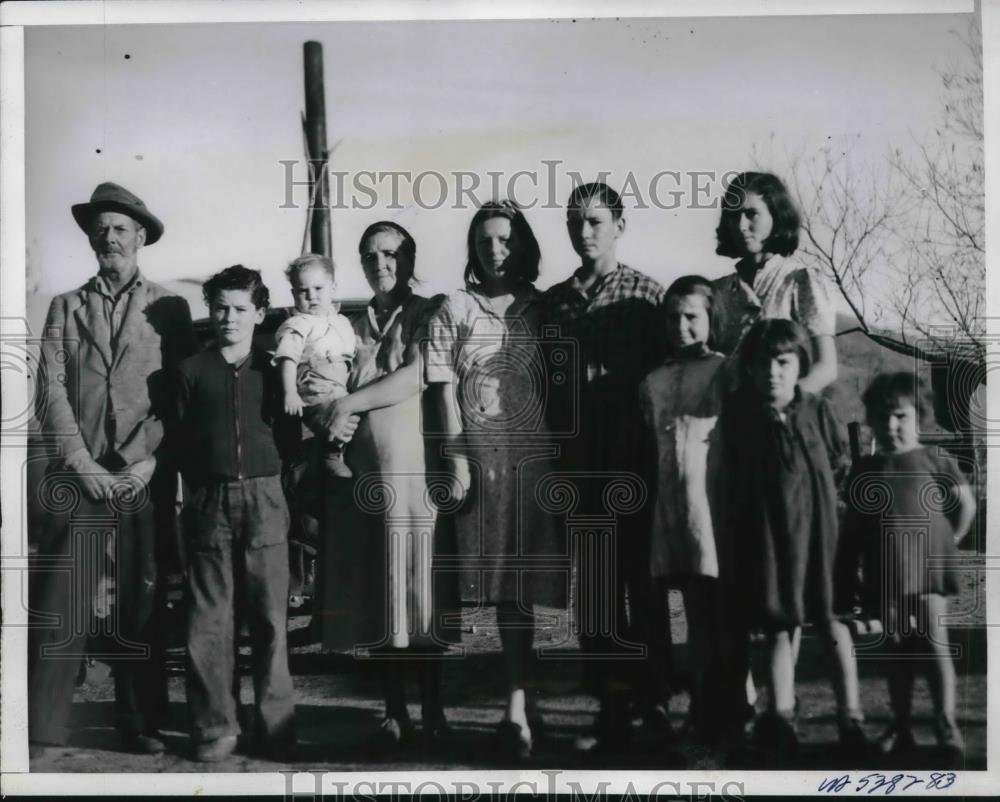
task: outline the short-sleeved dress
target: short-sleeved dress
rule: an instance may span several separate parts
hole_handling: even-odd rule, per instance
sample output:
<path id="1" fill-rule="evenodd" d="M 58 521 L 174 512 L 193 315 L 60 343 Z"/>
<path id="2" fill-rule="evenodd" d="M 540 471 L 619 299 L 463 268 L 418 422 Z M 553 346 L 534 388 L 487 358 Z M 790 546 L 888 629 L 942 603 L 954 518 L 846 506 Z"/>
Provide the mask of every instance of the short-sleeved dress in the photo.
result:
<path id="1" fill-rule="evenodd" d="M 710 467 L 710 444 L 723 398 L 723 356 L 705 347 L 699 354 L 669 359 L 645 378 L 639 388 L 641 415 L 656 442 L 656 484 L 650 543 L 650 571 L 652 576 L 718 576 L 718 562 L 714 530 L 712 502 L 716 501 L 709 487 L 709 479 L 717 476 L 717 466 Z"/>
<path id="2" fill-rule="evenodd" d="M 797 389 L 794 401 L 785 409 L 785 420 L 745 387 L 727 396 L 718 423 L 726 465 L 726 492 L 722 508 L 726 512 L 719 536 L 720 581 L 724 609 L 740 619 L 742 625 L 772 630 L 792 628 L 810 620 L 817 623 L 832 620 L 834 604 L 833 584 L 838 535 L 836 478 L 846 473 L 848 459 L 839 426 L 828 403 L 822 398 Z"/>
<path id="3" fill-rule="evenodd" d="M 901 604 L 904 597 L 930 593 L 952 595 L 958 592 L 958 578 L 955 564 L 938 558 L 956 557 L 955 531 L 952 519 L 959 507 L 955 488 L 968 482 L 959 469 L 955 460 L 935 454 L 932 449 L 923 447 L 901 454 L 879 454 L 863 458 L 856 463 L 846 484 L 847 515 L 845 519 L 841 552 L 843 565 L 838 582 L 838 606 L 846 609 L 853 602 L 859 557 L 862 565 L 861 602 L 867 613 L 877 617 L 884 615 L 886 605 Z"/>
<path id="4" fill-rule="evenodd" d="M 426 355 L 426 382 L 454 384 L 464 432 L 460 446 L 469 459 L 472 484 L 465 504 L 454 515 L 461 599 L 481 603 L 512 603 L 566 606 L 571 571 L 564 528 L 538 501 L 535 490 L 551 470 L 556 449 L 545 425 L 546 380 L 542 343 L 539 337 L 542 313 L 541 294 L 529 285 L 494 300 L 473 285 L 450 294 L 431 323 Z"/>
<path id="5" fill-rule="evenodd" d="M 713 281 L 712 345 L 715 349 L 727 355 L 735 354 L 744 335 L 758 319 L 790 319 L 800 324 L 813 336 L 834 335 L 836 330 L 836 311 L 832 290 L 828 282 L 817 269 L 804 266 L 792 256 L 771 255 L 759 270 L 751 287 L 735 272 Z"/>
<path id="6" fill-rule="evenodd" d="M 340 482 L 328 500 L 320 615 L 323 648 L 331 650 L 353 650 L 358 648 L 443 646 L 456 635 L 443 625 L 442 616 L 450 602 L 447 582 L 432 573 L 433 557 L 437 548 L 437 509 L 427 487 L 425 453 L 421 411 L 422 395 L 418 394 L 396 405 L 365 412 L 344 456 L 355 477 L 349 482 Z M 380 329 L 371 304 L 353 324 L 357 339 L 357 355 L 348 386 L 351 392 L 387 375 L 406 364 L 408 346 L 424 340 L 428 320 L 443 297 L 429 299 L 411 293 Z"/>

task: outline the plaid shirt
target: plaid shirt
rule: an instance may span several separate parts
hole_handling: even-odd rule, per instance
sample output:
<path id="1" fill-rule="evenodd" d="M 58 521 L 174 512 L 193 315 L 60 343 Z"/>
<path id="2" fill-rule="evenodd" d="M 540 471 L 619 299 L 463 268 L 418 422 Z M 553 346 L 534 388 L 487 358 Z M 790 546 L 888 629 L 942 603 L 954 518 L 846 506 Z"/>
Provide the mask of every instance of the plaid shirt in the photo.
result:
<path id="1" fill-rule="evenodd" d="M 634 390 L 645 375 L 662 361 L 665 353 L 665 324 L 662 307 L 666 290 L 658 282 L 622 263 L 617 269 L 600 278 L 587 290 L 582 289 L 578 270 L 567 279 L 549 288 L 545 296 L 545 323 L 559 325 L 560 336 L 577 341 L 583 386 L 589 389 L 609 388 L 626 388 Z"/>

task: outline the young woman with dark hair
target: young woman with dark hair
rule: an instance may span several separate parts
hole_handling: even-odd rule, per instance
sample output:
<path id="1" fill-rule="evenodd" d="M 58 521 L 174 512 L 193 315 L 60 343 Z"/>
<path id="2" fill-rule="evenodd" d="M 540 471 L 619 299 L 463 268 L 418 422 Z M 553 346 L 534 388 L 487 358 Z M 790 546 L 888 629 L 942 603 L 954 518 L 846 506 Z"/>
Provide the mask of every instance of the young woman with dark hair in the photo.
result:
<path id="1" fill-rule="evenodd" d="M 810 338 L 811 368 L 802 375 L 801 386 L 808 391 L 818 392 L 837 378 L 837 359 L 835 343 L 836 313 L 833 293 L 827 281 L 818 270 L 805 266 L 793 256 L 799 245 L 800 217 L 786 187 L 779 178 L 769 173 L 745 172 L 737 175 L 728 185 L 723 200 L 720 222 L 716 232 L 718 254 L 738 259 L 735 272 L 714 282 L 716 309 L 713 318 L 713 338 L 716 349 L 728 355 L 733 354 L 749 327 L 758 319 L 782 318 L 794 320 L 805 328 Z"/>

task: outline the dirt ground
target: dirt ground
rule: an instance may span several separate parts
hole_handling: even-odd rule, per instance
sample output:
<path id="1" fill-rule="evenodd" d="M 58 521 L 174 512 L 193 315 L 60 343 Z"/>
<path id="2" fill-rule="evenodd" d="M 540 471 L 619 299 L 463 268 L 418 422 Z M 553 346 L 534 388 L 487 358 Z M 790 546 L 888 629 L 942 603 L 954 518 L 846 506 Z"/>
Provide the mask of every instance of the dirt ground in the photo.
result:
<path id="1" fill-rule="evenodd" d="M 371 759 L 360 746 L 381 720 L 381 703 L 377 684 L 347 655 L 319 653 L 317 644 L 309 642 L 306 615 L 291 620 L 290 654 L 297 695 L 296 723 L 300 747 L 293 767 L 331 771 L 504 769 L 496 760 L 491 737 L 503 714 L 503 667 L 492 609 L 468 609 L 463 614 L 463 651 L 455 651 L 445 665 L 443 679 L 446 714 L 457 735 L 454 748 L 431 753 L 416 745 L 383 760 Z M 945 765 L 934 744 L 927 684 L 918 679 L 914 704 L 915 731 L 920 750 L 912 766 L 895 766 L 878 756 L 864 766 L 844 764 L 837 756 L 834 700 L 826 672 L 827 660 L 818 638 L 805 632 L 797 675 L 801 750 L 792 768 L 943 768 L 986 769 L 986 646 L 982 573 L 973 567 L 963 573 L 963 594 L 953 600 L 952 643 L 958 645 L 958 718 L 968 746 L 964 765 Z M 597 758 L 573 753 L 572 740 L 589 732 L 597 704 L 581 691 L 581 666 L 574 641 L 567 636 L 565 617 L 557 611 L 545 611 L 536 642 L 540 646 L 561 645 L 538 663 L 536 690 L 545 724 L 545 736 L 526 765 L 533 768 L 668 768 L 709 769 L 727 766 L 727 754 L 681 741 L 668 749 L 636 726 L 636 747 L 623 756 Z M 31 772 L 272 772 L 287 766 L 241 753 L 217 764 L 202 764 L 189 760 L 182 655 L 175 650 L 171 655 L 169 688 L 172 716 L 167 755 L 139 756 L 122 752 L 113 724 L 113 680 L 106 664 L 94 663 L 76 694 L 70 746 L 52 749 L 31 763 Z M 859 660 L 866 733 L 874 740 L 890 722 L 885 681 L 872 661 Z M 685 626 L 678 596 L 670 598 L 676 663 L 683 669 Z M 686 691 L 677 690 L 670 703 L 671 722 L 676 729 L 682 725 L 688 702 Z M 242 713 L 249 716 L 252 691 L 249 676 L 243 676 Z M 411 717 L 419 721 L 416 684 L 410 685 Z"/>

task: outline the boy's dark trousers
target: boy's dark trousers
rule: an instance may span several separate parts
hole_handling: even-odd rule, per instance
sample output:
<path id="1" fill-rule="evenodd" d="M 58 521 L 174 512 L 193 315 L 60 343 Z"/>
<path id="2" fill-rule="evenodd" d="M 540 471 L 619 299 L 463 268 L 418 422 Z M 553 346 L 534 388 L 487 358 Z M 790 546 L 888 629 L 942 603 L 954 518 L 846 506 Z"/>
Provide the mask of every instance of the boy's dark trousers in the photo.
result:
<path id="1" fill-rule="evenodd" d="M 39 497 L 46 510 L 38 523 L 41 542 L 30 573 L 31 627 L 29 634 L 29 740 L 40 744 L 66 744 L 74 689 L 82 657 L 87 653 L 111 664 L 115 672 L 115 724 L 124 737 L 154 732 L 167 722 L 168 706 L 163 646 L 165 583 L 160 575 L 167 543 L 162 527 L 164 516 L 172 514 L 172 504 L 155 512 L 148 495 L 94 502 L 87 499 L 75 479 L 64 473 L 49 472 L 39 488 Z M 97 619 L 93 611 L 98 579 L 103 573 L 114 580 L 114 603 L 106 617 Z"/>
<path id="2" fill-rule="evenodd" d="M 610 612 L 613 631 L 580 635 L 580 648 L 591 657 L 585 661 L 584 680 L 589 691 L 598 697 L 603 709 L 597 726 L 611 736 L 626 728 L 628 701 L 636 701 L 643 711 L 666 700 L 662 669 L 669 652 L 669 631 L 649 577 L 649 530 L 651 522 L 652 477 L 648 438 L 641 426 L 636 392 L 624 390 L 583 395 L 581 409 L 582 430 L 564 452 L 570 469 L 592 471 L 607 477 L 639 478 L 644 487 L 640 494 L 647 502 L 627 513 L 614 511 L 613 572 L 606 562 L 599 566 L 600 577 L 586 577 L 578 570 L 577 599 L 590 608 Z M 583 488 L 580 513 L 607 516 L 610 493 L 590 494 Z"/>
<path id="3" fill-rule="evenodd" d="M 256 738 L 260 746 L 294 740 L 294 692 L 288 665 L 286 625 L 289 582 L 287 531 L 289 516 L 278 475 L 209 483 L 194 488 L 190 502 L 192 531 L 189 542 L 188 575 L 187 693 L 195 742 L 204 742 L 241 733 L 238 721 L 237 642 L 242 614 L 246 615 L 251 642 L 256 714 Z"/>

